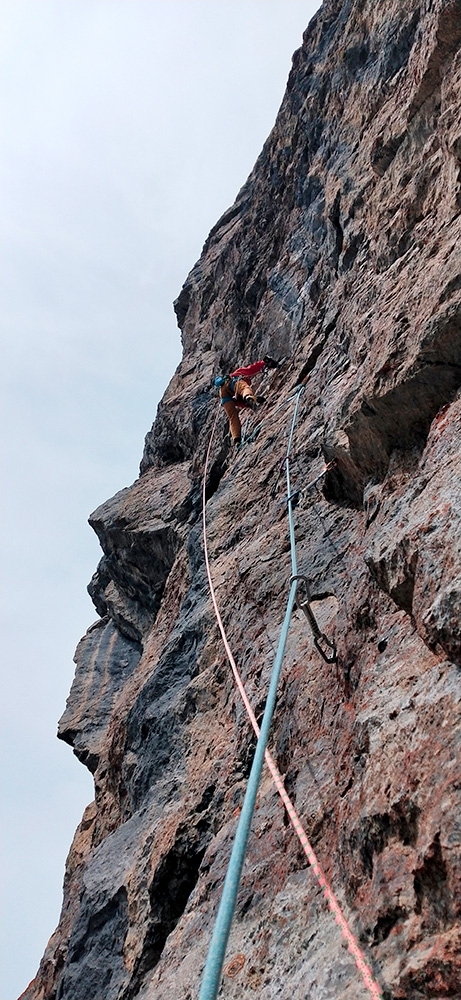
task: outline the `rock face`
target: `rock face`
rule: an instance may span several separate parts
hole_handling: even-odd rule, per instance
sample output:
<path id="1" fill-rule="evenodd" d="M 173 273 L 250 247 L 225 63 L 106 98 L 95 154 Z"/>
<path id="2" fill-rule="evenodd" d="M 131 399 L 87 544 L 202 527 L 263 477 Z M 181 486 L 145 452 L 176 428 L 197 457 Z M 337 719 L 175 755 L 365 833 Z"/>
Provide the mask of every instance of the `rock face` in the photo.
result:
<path id="1" fill-rule="evenodd" d="M 461 658 L 461 0 L 326 0 L 296 53 L 277 123 L 237 201 L 216 224 L 175 305 L 185 351 L 146 440 L 139 481 L 100 507 L 90 518 L 105 554 L 90 586 L 100 619 L 78 646 L 75 681 L 58 731 L 95 775 L 95 798 L 75 836 L 66 869 L 63 914 L 25 1000 L 191 1000 L 197 992 L 255 743 L 225 658 L 208 595 L 202 547 L 201 484 L 216 404 L 213 376 L 270 353 L 287 360 L 259 384 L 268 401 L 247 427 L 260 430 L 234 455 L 222 411 L 212 449 L 206 508 L 212 574 L 226 630 L 255 710 L 261 716 L 291 574 L 283 464 L 293 403 L 278 408 L 305 379 L 293 442 L 291 484 L 300 490 L 334 461 L 315 487 L 304 491 L 294 513 L 299 571 L 307 576 L 320 623 L 337 644 L 337 663 L 323 663 L 301 610 L 292 617 L 270 746 L 321 863 L 387 1000 L 461 997 L 460 722 Z M 222 996 L 357 1000 L 368 995 L 265 772 L 260 790 L 223 978 Z"/>

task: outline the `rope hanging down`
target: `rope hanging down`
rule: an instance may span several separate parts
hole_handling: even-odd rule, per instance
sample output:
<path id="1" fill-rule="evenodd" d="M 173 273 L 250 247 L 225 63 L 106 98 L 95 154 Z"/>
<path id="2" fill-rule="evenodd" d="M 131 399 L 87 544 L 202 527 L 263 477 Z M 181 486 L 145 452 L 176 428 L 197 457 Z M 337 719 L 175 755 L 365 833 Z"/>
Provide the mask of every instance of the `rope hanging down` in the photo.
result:
<path id="1" fill-rule="evenodd" d="M 260 729 L 229 645 L 217 602 L 212 579 L 207 546 L 206 515 L 206 483 L 212 444 L 219 413 L 218 409 L 214 422 L 206 456 L 202 490 L 204 555 L 211 598 L 223 642 L 235 681 L 258 741 L 234 843 L 200 989 L 199 1000 L 215 1000 L 219 989 L 226 948 L 235 907 L 238 889 L 263 761 L 265 760 L 299 842 L 323 892 L 328 905 L 341 931 L 358 970 L 373 1000 L 381 1000 L 381 994 L 357 942 L 351 931 L 310 843 L 294 806 L 284 786 L 282 777 L 272 756 L 266 747 L 268 732 L 275 702 L 276 691 L 284 650 L 289 620 L 293 609 L 296 592 L 296 579 L 291 579 L 288 603 L 273 670 L 262 724 Z M 299 401 L 298 394 L 292 422 L 286 459 L 287 485 L 293 577 L 297 577 L 297 572 L 289 475 L 289 457 Z"/>

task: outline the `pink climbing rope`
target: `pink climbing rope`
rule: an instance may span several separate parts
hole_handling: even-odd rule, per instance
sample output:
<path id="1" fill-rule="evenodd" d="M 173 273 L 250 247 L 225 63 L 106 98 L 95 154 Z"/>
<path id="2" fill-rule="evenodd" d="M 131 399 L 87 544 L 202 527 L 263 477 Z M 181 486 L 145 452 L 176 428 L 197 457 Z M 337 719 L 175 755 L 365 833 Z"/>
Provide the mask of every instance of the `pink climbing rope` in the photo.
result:
<path id="1" fill-rule="evenodd" d="M 361 949 L 352 933 L 306 834 L 295 808 L 284 786 L 282 777 L 270 752 L 266 749 L 265 760 L 277 790 L 289 817 L 292 826 L 321 888 L 330 910 L 334 916 L 365 985 L 374 1000 L 382 1000 L 382 996 Z M 226 653 L 239 691 L 255 734 L 259 737 L 260 730 L 228 641 L 218 605 L 213 584 L 207 546 L 206 513 L 206 484 L 210 454 L 219 412 L 218 408 L 213 425 L 205 461 L 202 492 L 204 555 L 211 599 Z"/>

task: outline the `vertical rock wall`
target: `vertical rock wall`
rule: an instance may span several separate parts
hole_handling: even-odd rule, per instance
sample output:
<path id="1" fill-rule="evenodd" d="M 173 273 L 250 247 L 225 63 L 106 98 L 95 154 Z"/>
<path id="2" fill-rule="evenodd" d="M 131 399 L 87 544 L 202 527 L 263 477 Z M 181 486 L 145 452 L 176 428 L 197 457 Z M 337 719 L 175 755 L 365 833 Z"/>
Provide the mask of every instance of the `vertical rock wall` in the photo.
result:
<path id="1" fill-rule="evenodd" d="M 91 517 L 104 554 L 90 588 L 100 618 L 77 647 L 75 679 L 58 733 L 95 775 L 95 797 L 74 837 L 65 876 L 63 913 L 26 1000 L 192 1000 L 197 991 L 252 756 L 254 741 L 226 662 L 208 597 L 201 540 L 201 481 L 216 404 L 213 375 L 269 353 L 287 360 L 260 384 L 268 401 L 247 428 L 260 430 L 237 455 L 232 452 L 224 415 L 220 415 L 207 486 L 207 516 L 212 572 L 228 635 L 257 714 L 261 713 L 287 595 L 290 570 L 283 461 L 292 409 L 277 407 L 305 379 L 293 447 L 292 484 L 300 489 L 334 461 L 315 489 L 305 492 L 295 511 L 299 567 L 309 580 L 319 621 L 338 646 L 338 662 L 329 666 L 320 659 L 301 611 L 293 615 L 270 744 L 309 836 L 387 1000 L 461 997 L 460 901 L 461 433 L 461 0 L 326 0 L 296 53 L 277 123 L 237 201 L 216 224 L 175 305 L 185 350 L 146 441 L 139 480 L 100 507 Z M 357 1000 L 368 995 L 289 826 L 267 774 L 263 776 L 223 981 L 222 996 Z"/>

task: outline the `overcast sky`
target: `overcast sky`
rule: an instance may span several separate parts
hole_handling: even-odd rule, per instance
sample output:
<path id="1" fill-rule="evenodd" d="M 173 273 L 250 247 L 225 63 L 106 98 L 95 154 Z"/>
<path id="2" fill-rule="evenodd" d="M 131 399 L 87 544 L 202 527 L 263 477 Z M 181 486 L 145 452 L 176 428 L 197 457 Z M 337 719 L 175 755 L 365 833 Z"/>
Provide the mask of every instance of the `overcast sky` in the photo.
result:
<path id="1" fill-rule="evenodd" d="M 156 406 L 180 358 L 180 343 L 172 305 L 210 230 L 244 182 L 272 126 L 283 95 L 293 53 L 318 3 L 313 0 L 0 0 L 2 437 L 2 757 L 3 907 L 1 1000 L 15 1000 L 35 973 L 46 944 L 59 919 L 65 858 L 76 826 L 93 794 L 92 778 L 54 734 L 73 678 L 73 655 L 78 639 L 97 617 L 85 589 L 101 554 L 86 518 L 97 505 L 136 479 L 145 436 L 155 416 Z"/>

